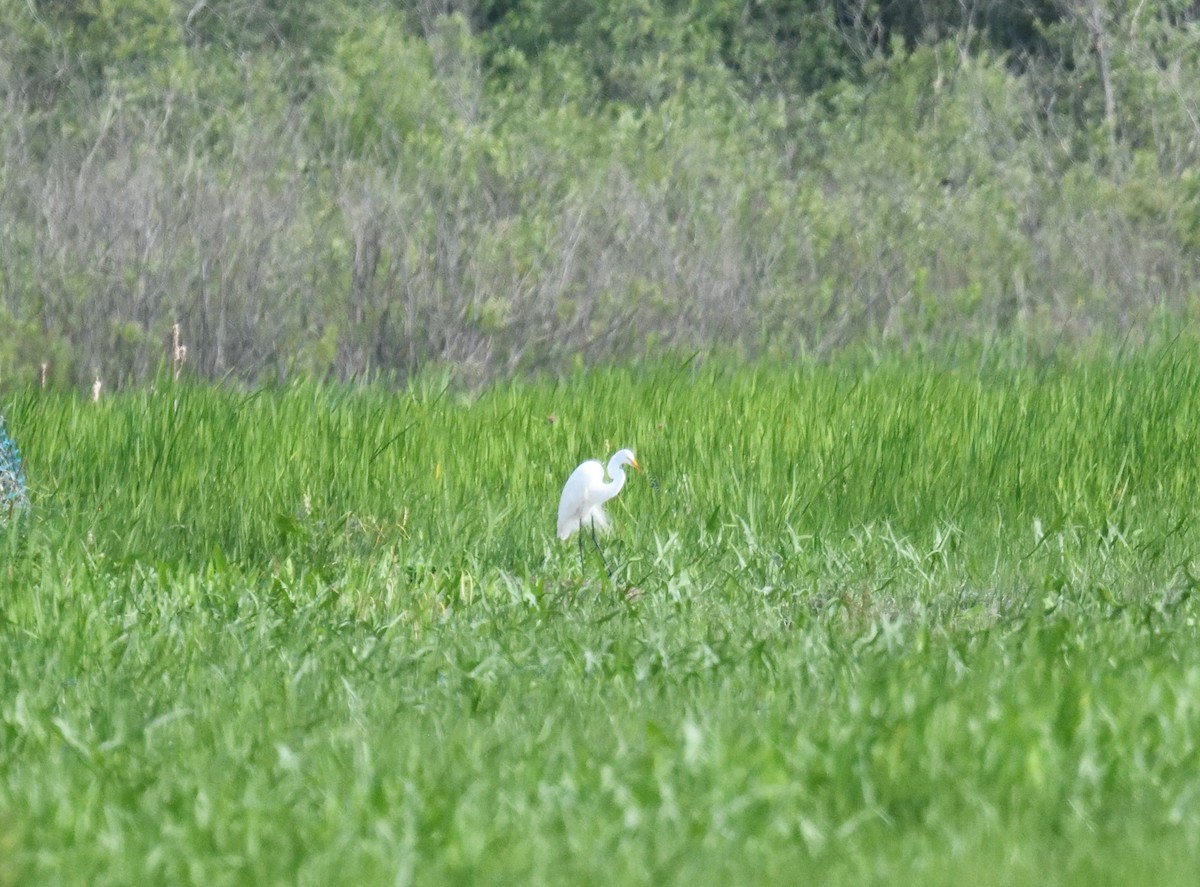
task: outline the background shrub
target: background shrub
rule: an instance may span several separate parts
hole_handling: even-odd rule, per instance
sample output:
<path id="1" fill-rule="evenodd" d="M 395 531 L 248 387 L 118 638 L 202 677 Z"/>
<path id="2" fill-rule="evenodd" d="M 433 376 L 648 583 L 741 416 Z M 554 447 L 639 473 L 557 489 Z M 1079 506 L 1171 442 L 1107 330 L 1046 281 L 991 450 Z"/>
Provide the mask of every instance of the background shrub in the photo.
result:
<path id="1" fill-rule="evenodd" d="M 295 373 L 406 378 L 428 366 L 449 366 L 470 381 L 674 349 L 823 354 L 857 344 L 910 346 L 1007 337 L 1040 344 L 1134 337 L 1190 320 L 1197 282 L 1200 33 L 1192 3 L 1109 0 L 964 4 L 611 2 L 599 4 L 386 2 L 186 4 L 169 0 L 32 4 L 3 0 L 0 20 L 0 379 L 49 377 L 54 382 L 123 384 L 148 380 L 162 359 L 169 328 L 181 323 L 192 371 L 204 377 L 274 378 Z"/>

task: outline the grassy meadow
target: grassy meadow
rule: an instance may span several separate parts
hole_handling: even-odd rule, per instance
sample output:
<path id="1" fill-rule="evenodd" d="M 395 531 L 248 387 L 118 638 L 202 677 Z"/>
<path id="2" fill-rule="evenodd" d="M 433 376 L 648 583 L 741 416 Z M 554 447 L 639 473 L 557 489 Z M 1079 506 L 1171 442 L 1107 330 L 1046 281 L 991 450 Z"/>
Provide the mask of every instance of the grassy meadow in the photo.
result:
<path id="1" fill-rule="evenodd" d="M 428 373 L 403 391 L 306 383 L 252 390 L 170 383 L 100 399 L 20 390 L 3 397 L 3 411 L 25 457 L 34 508 L 0 534 L 0 885 L 525 884 L 1191 884 L 1200 864 L 1200 534 L 1195 521 L 1200 493 L 1200 352 L 1188 341 L 1137 352 L 1022 360 L 1003 354 L 862 357 L 790 366 L 679 360 L 459 391 Z M 604 544 L 614 575 L 553 535 L 558 492 L 574 465 L 630 445 L 645 468 L 608 508 L 616 529 Z"/>

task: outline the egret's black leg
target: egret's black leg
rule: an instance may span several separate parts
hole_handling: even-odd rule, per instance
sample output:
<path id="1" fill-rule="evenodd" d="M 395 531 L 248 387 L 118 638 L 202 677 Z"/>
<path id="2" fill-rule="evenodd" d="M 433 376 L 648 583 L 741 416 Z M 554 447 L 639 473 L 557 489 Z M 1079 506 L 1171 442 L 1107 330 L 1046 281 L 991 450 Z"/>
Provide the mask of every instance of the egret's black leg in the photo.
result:
<path id="1" fill-rule="evenodd" d="M 578 534 L 579 550 L 581 569 L 581 573 L 583 570 L 585 565 L 584 556 L 584 535 L 581 527 Z"/>
<path id="2" fill-rule="evenodd" d="M 612 571 L 608 564 L 597 538 L 595 530 L 595 521 L 593 517 L 591 524 L 591 534 L 593 543 L 597 551 L 600 555 L 605 568 L 606 572 L 611 579 L 612 575 Z"/>

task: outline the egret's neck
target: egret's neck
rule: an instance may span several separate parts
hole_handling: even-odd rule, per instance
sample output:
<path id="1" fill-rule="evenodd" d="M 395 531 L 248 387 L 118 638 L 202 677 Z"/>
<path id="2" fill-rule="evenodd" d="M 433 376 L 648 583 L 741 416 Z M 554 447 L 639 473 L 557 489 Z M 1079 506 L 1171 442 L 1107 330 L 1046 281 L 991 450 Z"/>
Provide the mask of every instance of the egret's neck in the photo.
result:
<path id="1" fill-rule="evenodd" d="M 622 488 L 626 480 L 626 475 L 621 464 L 610 462 L 607 468 L 608 473 L 611 478 L 610 482 L 604 485 L 606 498 L 611 498 L 617 494 Z"/>

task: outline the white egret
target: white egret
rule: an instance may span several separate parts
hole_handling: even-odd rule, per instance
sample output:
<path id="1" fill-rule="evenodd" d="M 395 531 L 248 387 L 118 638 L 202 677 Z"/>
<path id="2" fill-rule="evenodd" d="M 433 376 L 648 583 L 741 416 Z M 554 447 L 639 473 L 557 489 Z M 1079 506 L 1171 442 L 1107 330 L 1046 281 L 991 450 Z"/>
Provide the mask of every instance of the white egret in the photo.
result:
<path id="1" fill-rule="evenodd" d="M 607 472 L 611 480 L 605 483 L 605 468 L 599 461 L 589 460 L 582 463 L 572 472 L 563 489 L 558 510 L 558 537 L 565 540 L 573 533 L 589 527 L 592 532 L 593 542 L 604 561 L 604 557 L 595 536 L 597 530 L 608 530 L 609 522 L 602 505 L 617 495 L 625 484 L 626 476 L 623 467 L 628 465 L 640 472 L 641 468 L 631 449 L 621 449 L 612 456 L 607 465 Z M 579 539 L 581 566 L 583 562 L 583 536 L 581 532 Z"/>

